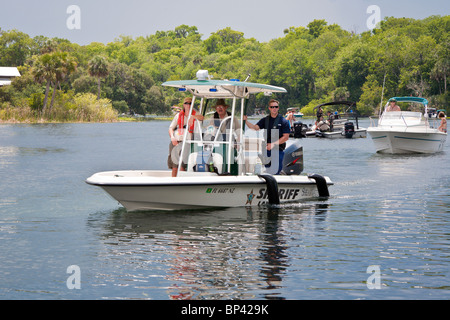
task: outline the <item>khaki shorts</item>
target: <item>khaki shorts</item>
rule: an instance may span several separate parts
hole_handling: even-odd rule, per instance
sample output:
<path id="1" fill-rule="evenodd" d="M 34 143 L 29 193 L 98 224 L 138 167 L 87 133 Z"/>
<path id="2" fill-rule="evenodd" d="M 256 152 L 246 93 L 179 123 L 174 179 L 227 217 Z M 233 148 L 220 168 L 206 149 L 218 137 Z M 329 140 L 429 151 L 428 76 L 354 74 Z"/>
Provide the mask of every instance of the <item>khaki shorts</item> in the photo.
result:
<path id="1" fill-rule="evenodd" d="M 179 160 L 179 155 L 181 154 L 182 144 L 180 141 L 177 146 L 174 146 L 170 140 L 169 145 L 169 152 L 168 156 L 167 163 L 169 169 L 178 168 Z M 182 165 L 186 170 L 187 166 L 187 165 L 183 163 Z M 172 158 L 172 153 L 175 156 L 173 157 Z"/>

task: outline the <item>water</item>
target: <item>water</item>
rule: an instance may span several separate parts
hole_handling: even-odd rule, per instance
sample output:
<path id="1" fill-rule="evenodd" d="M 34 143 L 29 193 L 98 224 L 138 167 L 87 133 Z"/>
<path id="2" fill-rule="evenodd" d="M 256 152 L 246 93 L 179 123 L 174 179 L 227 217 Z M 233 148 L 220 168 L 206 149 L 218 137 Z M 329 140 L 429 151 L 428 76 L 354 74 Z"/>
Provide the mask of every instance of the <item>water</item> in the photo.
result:
<path id="1" fill-rule="evenodd" d="M 327 201 L 315 200 L 276 209 L 231 209 L 166 213 L 150 212 L 128 213 L 101 189 L 84 183 L 87 177 L 98 171 L 129 169 L 166 169 L 168 142 L 168 122 L 144 122 L 138 123 L 90 124 L 0 125 L 0 299 L 336 299 L 450 299 L 450 197 L 449 140 L 443 153 L 432 155 L 389 156 L 375 154 L 371 139 L 335 140 L 303 139 L 306 172 L 328 175 L 336 184 L 330 188 L 331 197 Z M 76 274 L 66 268 L 73 265 L 79 266 L 80 289 L 69 289 L 68 279 Z"/>

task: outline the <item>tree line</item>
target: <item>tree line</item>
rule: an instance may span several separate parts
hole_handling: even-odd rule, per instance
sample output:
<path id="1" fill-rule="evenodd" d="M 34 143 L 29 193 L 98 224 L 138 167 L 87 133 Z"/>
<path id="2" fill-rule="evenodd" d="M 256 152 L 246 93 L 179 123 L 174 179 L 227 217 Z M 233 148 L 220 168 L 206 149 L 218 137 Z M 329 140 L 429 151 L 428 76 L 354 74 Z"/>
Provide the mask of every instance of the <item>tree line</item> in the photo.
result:
<path id="1" fill-rule="evenodd" d="M 306 114 L 311 114 L 317 104 L 334 100 L 349 100 L 357 102 L 358 111 L 364 115 L 376 114 L 383 94 L 386 99 L 392 96 L 418 96 L 428 98 L 435 108 L 448 108 L 449 100 L 447 81 L 450 71 L 450 16 L 431 16 L 422 20 L 389 17 L 380 22 L 378 28 L 358 34 L 347 31 L 335 24 L 330 25 L 324 20 L 314 20 L 305 27 L 286 27 L 283 36 L 267 42 L 261 42 L 229 27 L 216 31 L 204 40 L 195 26 L 181 25 L 170 31 L 158 31 L 154 34 L 135 38 L 123 36 L 108 44 L 95 42 L 82 46 L 64 39 L 39 36 L 32 38 L 19 30 L 0 31 L 0 66 L 17 66 L 22 75 L 9 86 L 0 87 L 0 119 L 18 110 L 39 117 L 54 119 L 72 113 L 72 117 L 83 115 L 88 118 L 86 110 L 98 110 L 112 118 L 111 113 L 168 114 L 172 105 L 180 104 L 181 94 L 172 89 L 160 87 L 162 82 L 170 80 L 194 79 L 197 70 L 206 68 L 215 79 L 245 78 L 250 74 L 249 81 L 265 83 L 285 87 L 289 93 L 277 96 L 283 111 L 290 107 L 298 107 Z M 258 94 L 249 104 L 250 108 L 265 106 L 268 98 Z M 78 105 L 83 101 L 88 105 Z"/>

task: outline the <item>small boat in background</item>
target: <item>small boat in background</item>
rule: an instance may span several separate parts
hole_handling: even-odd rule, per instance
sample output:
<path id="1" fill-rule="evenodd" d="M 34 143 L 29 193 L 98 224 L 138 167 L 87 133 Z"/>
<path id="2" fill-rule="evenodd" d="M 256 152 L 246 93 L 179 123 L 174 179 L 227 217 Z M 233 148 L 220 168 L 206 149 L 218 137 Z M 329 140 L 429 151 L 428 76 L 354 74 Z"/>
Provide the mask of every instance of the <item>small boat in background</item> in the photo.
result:
<path id="1" fill-rule="evenodd" d="M 354 138 L 365 138 L 367 134 L 367 129 L 359 127 L 359 123 L 358 120 L 359 114 L 356 108 L 356 103 L 349 101 L 334 101 L 332 102 L 324 103 L 317 106 L 314 109 L 317 113 L 318 120 L 311 129 L 305 134 L 310 137 L 316 137 L 336 139 L 337 138 L 345 138 L 349 139 Z M 335 106 L 341 112 L 336 111 L 332 112 L 328 110 L 326 115 L 321 111 L 323 106 Z M 319 121 L 320 117 L 324 118 L 320 121 Z"/>
<path id="2" fill-rule="evenodd" d="M 307 125 L 302 123 L 301 119 L 302 119 L 304 114 L 300 112 L 298 108 L 292 107 L 293 108 L 288 108 L 285 117 L 288 121 L 290 126 L 291 133 L 290 131 L 290 137 L 299 138 L 306 137 L 306 132 L 308 129 Z"/>
<path id="3" fill-rule="evenodd" d="M 287 109 L 286 117 L 288 117 L 289 114 L 292 114 L 294 122 L 295 121 L 303 118 L 304 114 L 299 111 L 299 108 L 293 107 L 291 107 Z"/>
<path id="4" fill-rule="evenodd" d="M 388 100 L 383 112 L 379 118 L 377 126 L 370 126 L 367 131 L 372 138 L 377 153 L 399 154 L 416 153 L 434 153 L 442 151 L 448 134 L 437 130 L 437 119 L 432 120 L 428 115 L 428 103 L 427 99 L 416 97 L 395 97 Z M 389 102 L 400 102 L 412 104 L 419 104 L 424 111 L 390 111 Z M 436 125 L 430 126 L 430 121 L 436 121 Z"/>

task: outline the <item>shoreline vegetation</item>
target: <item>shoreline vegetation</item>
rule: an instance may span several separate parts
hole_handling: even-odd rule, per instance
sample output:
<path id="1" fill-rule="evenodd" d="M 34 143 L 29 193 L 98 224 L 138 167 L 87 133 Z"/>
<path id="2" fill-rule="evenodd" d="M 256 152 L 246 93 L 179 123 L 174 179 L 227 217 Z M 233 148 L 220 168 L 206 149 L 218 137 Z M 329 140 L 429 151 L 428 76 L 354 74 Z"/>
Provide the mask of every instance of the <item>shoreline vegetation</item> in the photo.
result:
<path id="1" fill-rule="evenodd" d="M 187 79 L 194 79 L 197 70 L 206 69 L 216 79 L 246 78 L 250 74 L 250 82 L 268 83 L 286 88 L 288 93 L 276 97 L 280 102 L 280 112 L 285 113 L 288 107 L 295 107 L 307 116 L 312 116 L 316 105 L 330 101 L 349 100 L 357 103 L 357 109 L 361 116 L 376 115 L 389 98 L 395 96 L 415 96 L 428 98 L 431 107 L 444 110 L 449 114 L 450 94 L 447 87 L 450 70 L 450 16 L 431 16 L 422 20 L 387 17 L 374 29 L 357 34 L 345 30 L 335 24 L 330 25 L 324 20 L 314 20 L 305 27 L 290 27 L 283 30 L 284 36 L 265 42 L 260 42 L 228 27 L 213 33 L 203 40 L 196 26 L 180 25 L 174 29 L 136 38 L 121 36 L 113 42 L 106 44 L 95 42 L 82 46 L 64 39 L 39 36 L 33 38 L 18 30 L 0 30 L 0 66 L 17 67 L 22 76 L 14 79 L 10 85 L 0 87 L 0 123 L 110 122 L 172 119 L 171 107 L 180 104 L 184 94 L 161 86 L 164 81 Z M 264 109 L 270 97 L 259 94 L 249 100 L 248 115 L 254 114 L 256 109 Z M 153 115 L 150 117 L 122 117 L 123 114 Z"/>

